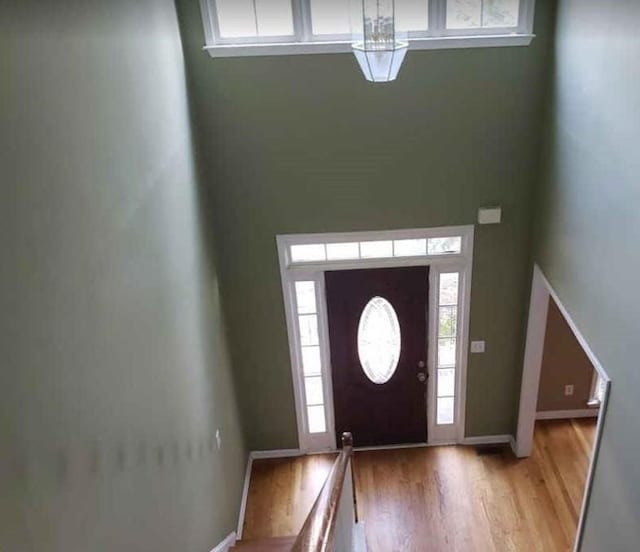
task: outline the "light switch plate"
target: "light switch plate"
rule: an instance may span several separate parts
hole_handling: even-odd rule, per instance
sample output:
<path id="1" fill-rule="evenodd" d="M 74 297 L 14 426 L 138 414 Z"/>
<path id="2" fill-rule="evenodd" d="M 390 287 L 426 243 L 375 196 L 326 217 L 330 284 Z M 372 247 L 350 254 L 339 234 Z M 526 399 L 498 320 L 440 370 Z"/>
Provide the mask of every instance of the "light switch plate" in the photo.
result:
<path id="1" fill-rule="evenodd" d="M 471 353 L 475 354 L 484 353 L 485 353 L 486 346 L 485 341 L 472 341 L 471 344 Z"/>

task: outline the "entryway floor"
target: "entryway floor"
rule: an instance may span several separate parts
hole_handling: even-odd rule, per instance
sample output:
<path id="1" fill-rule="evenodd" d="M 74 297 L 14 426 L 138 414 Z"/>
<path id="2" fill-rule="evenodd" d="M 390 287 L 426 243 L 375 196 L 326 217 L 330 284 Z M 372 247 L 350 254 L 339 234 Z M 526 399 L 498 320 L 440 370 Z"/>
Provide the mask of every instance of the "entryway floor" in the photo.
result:
<path id="1" fill-rule="evenodd" d="M 507 447 L 496 454 L 479 454 L 474 447 L 435 447 L 359 452 L 354 457 L 355 479 L 360 519 L 365 522 L 368 549 L 372 552 L 472 552 L 537 552 L 570 551 L 573 547 L 596 426 L 595 419 L 537 422 L 533 454 L 530 458 L 518 461 Z M 254 461 L 247 504 L 243 538 L 254 539 L 297 534 L 324 482 L 336 455 L 314 455 L 297 458 Z"/>

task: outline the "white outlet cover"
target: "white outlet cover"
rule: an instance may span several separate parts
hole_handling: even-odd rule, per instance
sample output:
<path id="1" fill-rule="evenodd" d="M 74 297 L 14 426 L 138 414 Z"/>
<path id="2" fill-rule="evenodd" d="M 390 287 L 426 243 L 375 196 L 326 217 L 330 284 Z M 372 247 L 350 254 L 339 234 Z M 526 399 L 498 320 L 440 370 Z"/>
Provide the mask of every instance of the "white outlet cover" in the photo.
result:
<path id="1" fill-rule="evenodd" d="M 565 385 L 565 396 L 572 396 L 574 393 L 574 385 Z"/>
<path id="2" fill-rule="evenodd" d="M 472 340 L 470 350 L 471 348 L 471 353 L 476 354 L 486 353 L 485 352 L 486 348 L 486 344 L 485 341 L 473 341 Z"/>

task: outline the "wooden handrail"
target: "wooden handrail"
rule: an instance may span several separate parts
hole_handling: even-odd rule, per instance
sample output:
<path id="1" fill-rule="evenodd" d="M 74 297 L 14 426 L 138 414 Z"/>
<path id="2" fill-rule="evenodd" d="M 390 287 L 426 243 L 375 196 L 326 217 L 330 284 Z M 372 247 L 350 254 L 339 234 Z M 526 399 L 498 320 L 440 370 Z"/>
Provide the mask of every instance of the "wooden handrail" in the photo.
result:
<path id="1" fill-rule="evenodd" d="M 349 461 L 353 451 L 353 438 L 351 433 L 344 433 L 342 437 L 343 448 L 335 462 L 329 475 L 321 491 L 294 544 L 292 552 L 328 552 L 333 550 L 334 533 L 339 505 Z"/>

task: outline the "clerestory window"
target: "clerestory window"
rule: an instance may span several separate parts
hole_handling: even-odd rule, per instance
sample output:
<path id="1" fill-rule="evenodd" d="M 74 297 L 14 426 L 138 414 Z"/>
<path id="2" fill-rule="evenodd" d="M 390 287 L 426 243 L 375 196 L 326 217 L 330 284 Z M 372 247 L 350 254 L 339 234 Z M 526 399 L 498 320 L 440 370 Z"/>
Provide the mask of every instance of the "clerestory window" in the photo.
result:
<path id="1" fill-rule="evenodd" d="M 354 3 L 362 0 L 201 0 L 207 43 L 205 47 L 212 56 L 234 56 L 342 52 L 349 52 L 351 48 L 351 34 Z M 529 44 L 533 36 L 533 16 L 535 0 L 395 0 L 396 31 L 404 34 L 412 49 L 523 45 Z"/>

